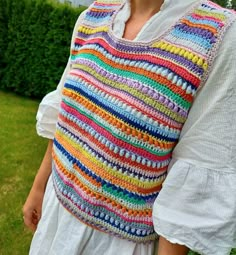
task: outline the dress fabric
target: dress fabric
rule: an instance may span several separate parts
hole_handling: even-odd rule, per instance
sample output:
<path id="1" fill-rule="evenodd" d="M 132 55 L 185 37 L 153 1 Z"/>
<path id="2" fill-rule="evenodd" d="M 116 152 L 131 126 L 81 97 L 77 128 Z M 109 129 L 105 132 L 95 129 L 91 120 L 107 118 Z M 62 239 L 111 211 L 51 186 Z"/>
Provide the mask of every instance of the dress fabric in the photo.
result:
<path id="1" fill-rule="evenodd" d="M 236 40 L 236 24 L 232 24 L 225 36 L 208 78 L 203 88 L 199 91 L 182 131 L 178 145 L 174 149 L 172 162 L 169 167 L 169 172 L 162 189 L 154 205 L 153 212 L 153 219 L 156 232 L 174 243 L 184 244 L 203 255 L 227 255 L 232 247 L 236 247 L 236 153 L 235 139 L 236 135 L 236 100 L 235 73 L 236 55 L 232 54 Z M 148 245 L 136 244 L 94 230 L 80 222 L 66 211 L 60 204 L 55 195 L 50 177 L 48 183 L 43 206 L 43 215 L 33 239 L 30 254 L 82 254 L 86 255 L 113 254 L 153 254 L 153 244 Z M 160 35 L 182 16 L 196 3 L 201 1 L 191 0 L 187 1 L 175 0 L 166 0 L 162 6 L 161 11 L 152 17 L 141 30 L 135 40 L 142 41 L 147 41 Z M 56 90 L 48 94 L 40 104 L 37 116 L 37 131 L 40 136 L 53 139 L 61 96 L 61 91 L 66 75 L 70 68 L 69 60 L 66 69 Z M 117 36 L 122 37 L 126 23 L 130 14 L 130 5 L 128 1 L 114 21 L 113 31 Z M 75 29 L 83 17 L 82 13 L 76 24 Z"/>
<path id="2" fill-rule="evenodd" d="M 105 255 L 153 255 L 154 246 L 153 243 L 145 244 L 139 244 L 115 237 L 102 232 L 100 232 L 82 223 L 67 211 L 59 202 L 54 191 L 52 178 L 50 176 L 48 182 L 43 204 L 43 214 L 33 238 L 29 255 Z"/>

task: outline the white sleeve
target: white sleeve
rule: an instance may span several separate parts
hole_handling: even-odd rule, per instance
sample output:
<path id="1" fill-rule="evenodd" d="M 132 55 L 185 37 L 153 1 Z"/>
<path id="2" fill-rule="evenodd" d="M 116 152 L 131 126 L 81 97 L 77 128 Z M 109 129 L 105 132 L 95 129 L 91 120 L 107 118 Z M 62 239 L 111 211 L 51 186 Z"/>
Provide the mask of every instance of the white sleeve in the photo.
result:
<path id="1" fill-rule="evenodd" d="M 62 89 L 64 85 L 67 75 L 70 70 L 70 58 L 69 58 L 65 69 L 56 90 L 53 91 L 49 93 L 44 97 L 39 105 L 39 106 L 36 117 L 37 122 L 36 125 L 37 134 L 40 136 L 50 139 L 53 139 L 55 130 L 56 129 L 56 125 L 61 98 Z M 71 48 L 76 35 L 78 27 L 84 17 L 86 11 L 82 12 L 84 13 L 81 13 L 75 24 L 72 36 L 71 44 Z"/>
<path id="2" fill-rule="evenodd" d="M 236 38 L 236 24 L 234 23 L 229 29 L 226 34 L 219 50 L 209 77 L 204 86 L 199 92 L 191 109 L 187 120 L 182 130 L 180 139 L 173 152 L 173 158 L 169 168 L 169 173 L 157 198 L 154 204 L 153 211 L 153 219 L 155 231 L 162 236 L 173 243 L 183 244 L 196 251 L 201 254 L 213 254 L 218 255 L 229 254 L 232 247 L 236 247 L 236 137 L 236 56 L 235 52 Z"/>

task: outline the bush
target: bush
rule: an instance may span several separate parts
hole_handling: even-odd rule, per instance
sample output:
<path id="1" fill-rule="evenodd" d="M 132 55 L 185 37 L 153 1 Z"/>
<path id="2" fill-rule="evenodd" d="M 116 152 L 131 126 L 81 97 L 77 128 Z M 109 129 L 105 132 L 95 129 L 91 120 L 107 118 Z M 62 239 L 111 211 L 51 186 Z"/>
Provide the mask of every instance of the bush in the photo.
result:
<path id="1" fill-rule="evenodd" d="M 73 8 L 69 5 L 57 3 L 53 1 L 41 0 L 0 0 L 0 88 L 4 89 L 8 89 L 22 95 L 40 98 L 50 91 L 54 90 L 59 81 L 68 58 L 71 37 L 74 25 L 79 15 L 86 8 Z"/>

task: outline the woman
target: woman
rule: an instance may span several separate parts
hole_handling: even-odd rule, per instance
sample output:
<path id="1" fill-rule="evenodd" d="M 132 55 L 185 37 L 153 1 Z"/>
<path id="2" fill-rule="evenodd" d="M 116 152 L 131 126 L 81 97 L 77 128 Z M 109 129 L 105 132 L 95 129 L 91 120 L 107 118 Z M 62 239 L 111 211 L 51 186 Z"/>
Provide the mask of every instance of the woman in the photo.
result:
<path id="1" fill-rule="evenodd" d="M 173 0 L 166 1 L 150 0 L 115 1 L 98 0 L 80 16 L 75 26 L 71 47 L 71 55 L 64 73 L 56 91 L 46 96 L 42 102 L 38 114 L 38 134 L 54 140 L 50 141 L 45 156 L 23 209 L 25 225 L 36 231 L 32 242 L 30 254 L 152 254 L 154 250 L 154 242 L 159 234 L 158 255 L 174 254 L 187 254 L 189 248 L 197 251 L 202 254 L 228 254 L 235 243 L 236 216 L 235 201 L 235 146 L 231 137 L 235 137 L 235 93 L 233 68 L 236 58 L 231 52 L 235 43 L 235 15 L 208 1 L 191 0 L 187 1 Z"/>

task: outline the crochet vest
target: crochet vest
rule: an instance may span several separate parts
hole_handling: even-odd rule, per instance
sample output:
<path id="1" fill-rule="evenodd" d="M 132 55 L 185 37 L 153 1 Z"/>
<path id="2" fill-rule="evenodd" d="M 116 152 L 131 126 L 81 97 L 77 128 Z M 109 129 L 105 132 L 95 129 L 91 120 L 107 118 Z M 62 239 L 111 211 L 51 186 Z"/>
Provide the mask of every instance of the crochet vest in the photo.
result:
<path id="1" fill-rule="evenodd" d="M 85 18 L 78 27 L 78 31 L 71 50 L 71 68 L 65 83 L 54 142 L 53 151 L 53 178 L 55 190 L 58 198 L 64 207 L 79 220 L 96 229 L 119 237 L 137 242 L 147 242 L 156 239 L 152 221 L 152 207 L 166 177 L 168 165 L 171 159 L 171 154 L 178 140 L 182 127 L 186 120 L 196 92 L 205 81 L 219 45 L 224 33 L 234 18 L 231 12 L 220 7 L 208 1 L 200 2 L 188 13 L 160 37 L 148 42 L 134 42 L 116 37 L 112 30 L 112 23 L 122 5 L 121 1 L 107 0 L 95 1 L 86 12 Z"/>

